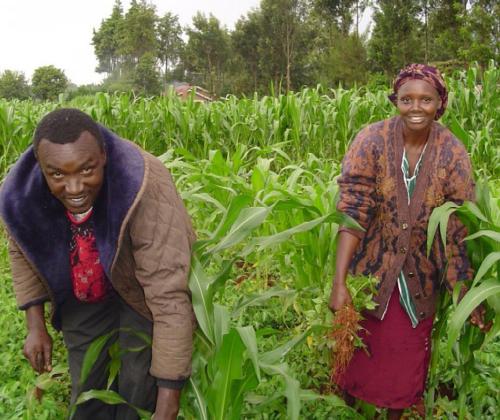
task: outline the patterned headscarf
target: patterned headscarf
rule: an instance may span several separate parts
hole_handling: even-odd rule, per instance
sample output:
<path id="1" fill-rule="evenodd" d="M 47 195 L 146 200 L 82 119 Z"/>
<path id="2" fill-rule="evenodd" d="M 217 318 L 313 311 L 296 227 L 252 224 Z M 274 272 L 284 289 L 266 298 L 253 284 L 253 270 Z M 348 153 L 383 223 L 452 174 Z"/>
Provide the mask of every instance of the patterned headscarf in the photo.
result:
<path id="1" fill-rule="evenodd" d="M 440 108 L 436 111 L 435 120 L 438 120 L 443 114 L 447 106 L 448 96 L 445 83 L 438 69 L 434 67 L 421 64 L 410 64 L 401 70 L 393 83 L 393 93 L 388 97 L 394 105 L 397 105 L 397 93 L 403 84 L 411 80 L 419 79 L 425 81 L 434 87 L 437 91 L 442 103 Z"/>

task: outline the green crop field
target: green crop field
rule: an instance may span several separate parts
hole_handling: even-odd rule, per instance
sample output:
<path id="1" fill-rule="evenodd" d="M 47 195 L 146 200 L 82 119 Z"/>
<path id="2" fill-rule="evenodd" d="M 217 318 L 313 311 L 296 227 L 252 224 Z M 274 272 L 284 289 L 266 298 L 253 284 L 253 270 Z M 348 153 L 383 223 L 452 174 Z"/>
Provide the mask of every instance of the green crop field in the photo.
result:
<path id="1" fill-rule="evenodd" d="M 183 394 L 181 414 L 185 419 L 373 418 L 376 409 L 362 404 L 356 412 L 330 391 L 330 345 L 327 336 L 332 320 L 327 305 L 334 264 L 337 230 L 342 218 L 335 210 L 338 177 L 342 158 L 355 134 L 365 125 L 396 114 L 385 90 L 370 91 L 365 88 L 325 90 L 319 87 L 279 96 L 240 98 L 230 96 L 211 103 L 183 102 L 171 95 L 152 99 L 103 94 L 50 103 L 0 100 L 0 180 L 30 142 L 37 121 L 49 111 L 62 106 L 78 107 L 123 137 L 131 139 L 161 158 L 172 172 L 194 222 L 199 239 L 194 252 L 190 282 L 199 329 L 196 334 L 192 376 Z M 425 400 L 428 418 L 497 419 L 500 402 L 500 262 L 500 197 L 499 96 L 500 71 L 493 64 L 482 73 L 474 67 L 447 80 L 450 91 L 449 107 L 442 121 L 466 146 L 472 159 L 478 187 L 478 202 L 457 208 L 445 205 L 434 213 L 429 234 L 446 226 L 447 216 L 455 210 L 469 228 L 468 249 L 477 274 L 467 298 L 457 305 L 452 296 L 444 296 L 434 332 L 434 352 Z M 55 333 L 54 372 L 36 377 L 21 353 L 24 337 L 24 320 L 14 303 L 5 238 L 0 243 L 1 346 L 0 351 L 0 419 L 63 419 L 68 412 L 69 382 L 62 339 Z M 470 326 L 466 316 L 483 298 L 495 325 L 487 335 Z M 40 403 L 36 397 L 35 386 L 44 390 Z M 406 418 L 420 418 L 415 410 L 405 413 Z M 119 395 L 106 395 L 110 402 L 119 402 Z"/>

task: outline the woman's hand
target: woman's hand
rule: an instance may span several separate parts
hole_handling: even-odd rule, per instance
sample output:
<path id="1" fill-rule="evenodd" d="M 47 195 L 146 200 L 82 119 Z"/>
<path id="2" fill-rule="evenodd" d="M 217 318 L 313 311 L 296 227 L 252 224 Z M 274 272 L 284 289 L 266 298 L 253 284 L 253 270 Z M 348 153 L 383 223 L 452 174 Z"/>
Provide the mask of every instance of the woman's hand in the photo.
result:
<path id="1" fill-rule="evenodd" d="M 358 237 L 347 231 L 340 231 L 337 245 L 336 262 L 336 269 L 330 297 L 329 308 L 334 312 L 338 310 L 347 304 L 352 303 L 352 299 L 346 285 L 346 279 L 349 265 L 350 265 L 353 255 L 360 241 Z"/>
<path id="2" fill-rule="evenodd" d="M 334 280 L 330 297 L 329 307 L 332 312 L 337 311 L 347 304 L 352 303 L 352 299 L 350 294 L 346 286 L 345 281 L 335 278 Z"/>
<path id="3" fill-rule="evenodd" d="M 483 305 L 481 304 L 473 310 L 470 316 L 470 323 L 476 326 L 484 333 L 488 332 L 491 329 L 492 325 L 492 321 L 489 322 L 485 324 L 484 317 L 486 311 Z"/>
<path id="4" fill-rule="evenodd" d="M 470 316 L 470 320 L 471 324 L 476 326 L 484 333 L 488 332 L 492 326 L 492 321 L 485 324 L 484 317 L 486 311 L 483 305 L 484 304 L 480 304 L 471 312 Z M 458 301 L 460 302 L 464 297 L 468 291 L 468 288 L 462 283 Z"/>

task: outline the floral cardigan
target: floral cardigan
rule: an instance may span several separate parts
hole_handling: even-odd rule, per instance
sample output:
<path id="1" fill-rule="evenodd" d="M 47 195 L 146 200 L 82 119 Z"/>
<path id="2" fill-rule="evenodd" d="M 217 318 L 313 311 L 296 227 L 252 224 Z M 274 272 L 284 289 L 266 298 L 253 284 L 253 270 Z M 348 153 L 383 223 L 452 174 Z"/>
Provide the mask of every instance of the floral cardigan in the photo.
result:
<path id="1" fill-rule="evenodd" d="M 426 250 L 428 221 L 433 210 L 448 200 L 460 204 L 474 199 L 474 185 L 470 160 L 462 143 L 447 129 L 435 121 L 432 125 L 425 154 L 410 205 L 400 166 L 404 149 L 403 138 L 403 121 L 397 116 L 368 126 L 357 135 L 343 161 L 342 173 L 338 180 L 340 195 L 337 209 L 355 219 L 366 231 L 340 228 L 357 236 L 361 241 L 353 257 L 350 269 L 354 274 L 375 275 L 379 280 L 376 301 L 379 305 L 370 314 L 381 319 L 399 275 L 403 270 L 419 320 L 434 315 L 437 293 L 442 282 L 451 290 L 457 281 L 472 278 L 472 272 L 463 240 L 467 233 L 465 227 L 454 214 L 450 216 L 447 233 L 447 247 L 445 251 L 437 234 L 428 258 Z"/>

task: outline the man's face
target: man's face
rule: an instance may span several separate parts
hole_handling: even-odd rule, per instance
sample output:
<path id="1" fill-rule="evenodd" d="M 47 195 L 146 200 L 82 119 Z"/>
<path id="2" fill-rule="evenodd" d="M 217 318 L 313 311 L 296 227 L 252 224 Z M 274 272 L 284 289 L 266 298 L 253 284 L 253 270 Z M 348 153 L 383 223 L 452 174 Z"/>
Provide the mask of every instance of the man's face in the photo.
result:
<path id="1" fill-rule="evenodd" d="M 51 193 L 72 213 L 84 213 L 92 207 L 97 197 L 104 180 L 104 169 L 106 162 L 106 155 L 93 135 L 85 130 L 75 142 L 63 144 L 53 143 L 44 138 L 40 141 L 37 151 L 37 158 Z"/>

